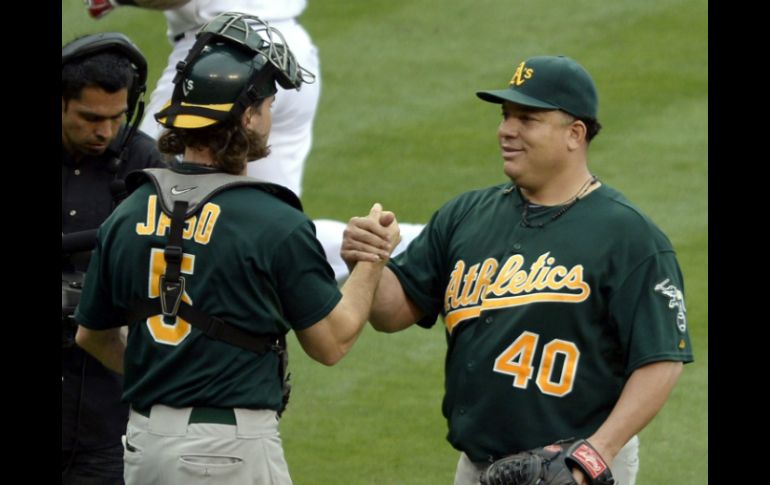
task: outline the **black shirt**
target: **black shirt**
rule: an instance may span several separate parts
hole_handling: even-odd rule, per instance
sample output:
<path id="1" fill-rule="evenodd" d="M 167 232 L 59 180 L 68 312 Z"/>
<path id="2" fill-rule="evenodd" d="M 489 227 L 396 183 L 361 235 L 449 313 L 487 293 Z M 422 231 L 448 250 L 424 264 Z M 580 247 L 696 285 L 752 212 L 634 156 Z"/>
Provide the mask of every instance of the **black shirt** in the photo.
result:
<path id="1" fill-rule="evenodd" d="M 128 172 L 150 167 L 163 166 L 161 155 L 157 150 L 154 140 L 139 130 L 128 145 L 126 159 L 118 166 L 114 162 L 117 156 L 115 147 L 111 146 L 100 156 L 85 156 L 76 162 L 62 147 L 62 230 L 63 234 L 97 228 L 108 216 L 114 207 L 110 186 L 115 181 L 124 179 Z"/>
<path id="2" fill-rule="evenodd" d="M 120 437 L 125 431 L 128 414 L 128 405 L 120 402 L 123 380 L 121 376 L 107 369 L 99 362 L 77 346 L 62 349 L 62 450 L 73 450 L 76 440 L 78 450 L 99 449 L 120 444 Z M 101 156 L 86 156 L 76 162 L 62 147 L 62 234 L 98 228 L 114 208 L 113 196 L 110 188 L 132 171 L 150 167 L 164 166 L 154 140 L 142 132 L 137 132 L 128 145 L 126 155 L 121 163 L 116 163 L 118 151 L 118 142 L 113 143 Z M 80 271 L 86 271 L 88 255 L 79 254 L 63 260 L 63 267 L 68 264 Z M 121 133 L 115 140 L 123 138 Z"/>

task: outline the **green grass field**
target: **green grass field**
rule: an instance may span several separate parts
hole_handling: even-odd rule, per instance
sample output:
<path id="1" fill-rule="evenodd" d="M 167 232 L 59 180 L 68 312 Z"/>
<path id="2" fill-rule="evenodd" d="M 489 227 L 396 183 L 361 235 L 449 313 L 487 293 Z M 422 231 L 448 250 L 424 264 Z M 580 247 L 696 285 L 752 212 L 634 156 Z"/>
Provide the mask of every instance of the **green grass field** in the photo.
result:
<path id="1" fill-rule="evenodd" d="M 707 1 L 701 0 L 527 2 L 518 0 L 387 0 L 310 0 L 302 21 L 321 50 L 323 89 L 315 130 L 315 142 L 305 172 L 303 202 L 310 216 L 344 219 L 365 213 L 376 199 L 395 212 L 402 221 L 425 222 L 439 205 L 460 192 L 505 181 L 495 135 L 500 110 L 475 98 L 475 90 L 504 88 L 519 60 L 539 54 L 566 54 L 576 59 L 592 73 L 600 92 L 600 118 L 605 128 L 592 144 L 589 166 L 600 179 L 622 191 L 657 222 L 674 244 L 685 276 L 688 318 L 697 361 L 688 365 L 668 404 L 642 434 L 640 485 L 708 483 L 708 261 L 707 144 L 708 110 Z M 458 453 L 445 441 L 446 425 L 440 413 L 445 345 L 441 324 L 430 331 L 414 328 L 395 335 L 379 335 L 368 327 L 348 357 L 331 369 L 316 364 L 303 354 L 295 339 L 290 339 L 294 392 L 281 427 L 287 456 L 295 484 L 451 484 Z M 161 13 L 124 8 L 97 22 L 88 18 L 80 0 L 63 0 L 62 43 L 80 34 L 112 30 L 123 31 L 137 43 L 149 60 L 151 91 L 170 50 Z"/>

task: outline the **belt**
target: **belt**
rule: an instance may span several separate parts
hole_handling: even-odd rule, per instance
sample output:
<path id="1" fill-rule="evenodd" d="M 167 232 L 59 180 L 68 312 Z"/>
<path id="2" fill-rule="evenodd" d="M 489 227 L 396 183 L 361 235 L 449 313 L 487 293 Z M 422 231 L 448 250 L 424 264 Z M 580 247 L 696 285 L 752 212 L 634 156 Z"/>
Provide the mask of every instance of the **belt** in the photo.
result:
<path id="1" fill-rule="evenodd" d="M 232 408 L 200 407 L 193 407 L 187 424 L 200 423 L 221 424 L 232 425 L 236 425 L 236 420 L 234 412 Z M 150 418 L 150 410 L 146 409 L 139 409 L 132 406 L 132 409 L 139 414 L 147 418 Z"/>

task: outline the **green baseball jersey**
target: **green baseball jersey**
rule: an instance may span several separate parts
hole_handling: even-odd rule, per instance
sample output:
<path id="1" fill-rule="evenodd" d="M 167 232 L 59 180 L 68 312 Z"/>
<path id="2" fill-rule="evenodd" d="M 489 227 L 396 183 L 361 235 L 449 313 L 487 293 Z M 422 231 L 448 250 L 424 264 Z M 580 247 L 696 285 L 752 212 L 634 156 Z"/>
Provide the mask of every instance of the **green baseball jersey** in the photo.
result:
<path id="1" fill-rule="evenodd" d="M 602 424 L 614 406 L 629 375 L 641 365 L 664 360 L 691 362 L 693 357 L 687 329 L 681 273 L 669 240 L 653 223 L 618 192 L 602 185 L 553 220 L 561 207 L 529 208 L 528 220 L 535 228 L 521 225 L 524 200 L 510 183 L 459 195 L 437 211 L 419 237 L 400 255 L 389 263 L 410 299 L 427 315 L 418 324 L 430 328 L 440 313 L 444 320 L 448 342 L 443 413 L 449 424 L 448 441 L 475 461 L 484 461 L 572 437 L 588 437 Z"/>
<path id="2" fill-rule="evenodd" d="M 279 334 L 307 328 L 327 316 L 340 300 L 341 295 L 311 221 L 301 212 L 268 193 L 253 187 L 236 187 L 217 193 L 194 215 L 186 220 L 183 236 L 183 257 L 180 272 L 187 282 L 183 300 L 206 313 L 254 334 Z M 140 322 L 131 322 L 124 362 L 125 368 L 124 400 L 143 410 L 158 403 L 176 407 L 193 406 L 237 407 L 257 409 L 280 409 L 282 395 L 278 368 L 280 359 L 275 352 L 257 354 L 208 337 L 180 318 L 168 319 L 157 315 Z M 99 229 L 97 247 L 91 261 L 75 319 L 86 328 L 101 330 L 126 324 L 125 311 L 137 300 L 159 297 L 159 279 L 166 269 L 164 250 L 171 219 L 161 212 L 153 184 L 145 183 L 120 205 Z"/>

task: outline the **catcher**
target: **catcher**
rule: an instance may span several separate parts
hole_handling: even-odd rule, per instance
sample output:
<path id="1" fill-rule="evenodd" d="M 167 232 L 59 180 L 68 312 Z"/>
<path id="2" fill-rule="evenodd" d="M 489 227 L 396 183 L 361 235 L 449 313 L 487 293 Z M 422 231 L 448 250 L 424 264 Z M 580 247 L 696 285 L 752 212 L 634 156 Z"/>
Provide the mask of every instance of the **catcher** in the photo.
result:
<path id="1" fill-rule="evenodd" d="M 158 141 L 162 152 L 185 156 L 170 168 L 134 172 L 126 181 L 131 194 L 99 228 L 97 249 L 92 257 L 75 319 L 79 324 L 76 342 L 110 368 L 126 375 L 123 400 L 131 403 L 124 445 L 125 478 L 128 485 L 185 485 L 194 483 L 290 485 L 291 481 L 278 430 L 278 419 L 288 397 L 285 334 L 293 329 L 305 353 L 325 365 L 334 365 L 348 352 L 364 326 L 375 285 L 386 261 L 399 240 L 398 223 L 392 223 L 378 261 L 357 266 L 340 291 L 310 222 L 294 193 L 280 186 L 261 182 L 246 176 L 246 160 L 262 159 L 268 152 L 267 138 L 272 124 L 270 107 L 278 88 L 298 89 L 313 77 L 299 65 L 278 31 L 255 17 L 229 11 L 215 18 L 201 30 L 185 61 L 180 63 L 172 100 L 155 117 L 168 128 Z M 370 217 L 393 217 L 374 204 Z M 130 324 L 127 344 L 118 329 Z"/>
<path id="2" fill-rule="evenodd" d="M 500 105 L 502 116 L 497 132 L 507 183 L 461 194 L 442 206 L 407 250 L 389 262 L 378 285 L 369 320 L 378 331 L 395 332 L 413 325 L 431 328 L 442 315 L 448 343 L 443 411 L 449 426 L 448 440 L 460 453 L 454 485 L 504 484 L 614 483 L 633 485 L 638 467 L 638 434 L 663 406 L 685 363 L 693 360 L 687 328 L 681 272 L 669 239 L 620 192 L 602 183 L 588 168 L 588 146 L 599 131 L 597 90 L 588 72 L 574 60 L 561 56 L 538 56 L 517 63 L 507 89 L 477 92 L 480 99 Z M 350 266 L 360 261 L 374 261 L 388 221 L 361 217 L 349 221 L 341 254 Z M 582 440 L 548 446 L 570 437 Z"/>

